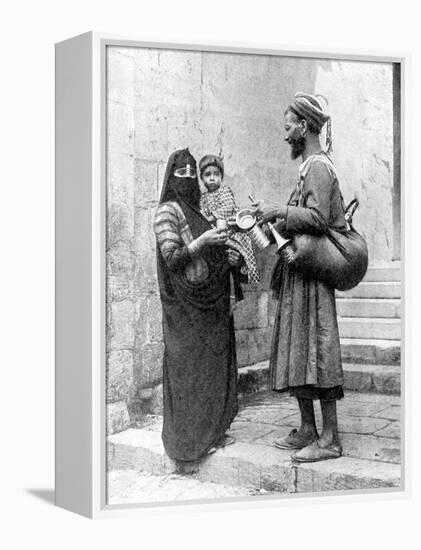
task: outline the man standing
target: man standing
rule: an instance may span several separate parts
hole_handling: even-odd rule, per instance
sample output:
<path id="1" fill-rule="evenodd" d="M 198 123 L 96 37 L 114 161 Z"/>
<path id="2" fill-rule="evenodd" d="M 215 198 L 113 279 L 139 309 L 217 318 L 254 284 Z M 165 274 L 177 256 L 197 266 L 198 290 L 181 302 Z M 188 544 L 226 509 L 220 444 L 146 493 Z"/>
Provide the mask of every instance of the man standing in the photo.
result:
<path id="1" fill-rule="evenodd" d="M 274 443 L 278 448 L 296 450 L 292 458 L 295 462 L 311 462 L 339 457 L 343 454 L 338 432 L 336 401 L 343 397 L 343 375 L 334 289 L 317 280 L 308 279 L 288 264 L 288 255 L 282 253 L 275 269 L 271 285 L 278 299 L 272 342 L 270 365 L 273 390 L 278 391 L 288 391 L 297 398 L 301 415 L 301 426 Z M 320 139 L 321 128 L 327 123 L 327 151 L 331 150 L 330 121 L 317 97 L 309 94 L 297 93 L 285 112 L 285 141 L 291 146 L 291 159 L 302 158 L 298 182 L 285 206 L 270 209 L 259 207 L 263 222 L 276 220 L 278 229 L 284 237 L 291 237 L 295 234 L 309 234 L 324 235 L 330 227 L 340 231 L 346 229 L 343 202 L 335 169 L 327 153 L 322 150 Z M 320 437 L 317 432 L 313 402 L 320 399 L 323 422 L 323 429 Z"/>

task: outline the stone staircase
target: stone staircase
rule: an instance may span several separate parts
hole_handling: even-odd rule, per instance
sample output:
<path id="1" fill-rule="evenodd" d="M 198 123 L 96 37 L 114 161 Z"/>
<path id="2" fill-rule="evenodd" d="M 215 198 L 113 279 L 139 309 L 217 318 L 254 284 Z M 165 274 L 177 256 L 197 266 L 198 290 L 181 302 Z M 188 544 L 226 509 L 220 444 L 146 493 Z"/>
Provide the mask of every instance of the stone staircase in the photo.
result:
<path id="1" fill-rule="evenodd" d="M 386 364 L 398 365 L 400 361 L 401 322 L 400 318 L 401 276 L 400 263 L 398 263 L 385 267 L 370 267 L 365 278 L 356 288 L 346 292 L 337 292 L 337 307 L 341 339 L 343 361 L 354 363 Z"/>
<path id="2" fill-rule="evenodd" d="M 389 394 L 399 394 L 401 374 L 400 360 L 401 354 L 401 307 L 400 303 L 401 289 L 400 280 L 401 276 L 400 263 L 397 262 L 390 266 L 369 268 L 365 279 L 355 288 L 346 292 L 337 292 L 337 307 L 345 381 L 344 386 L 347 390 L 366 392 L 370 391 Z M 243 393 L 268 389 L 268 361 L 263 361 L 254 365 L 241 368 L 239 372 L 239 391 Z"/>
<path id="3" fill-rule="evenodd" d="M 400 389 L 401 327 L 401 264 L 397 262 L 387 266 L 370 267 L 364 279 L 356 288 L 346 292 L 337 292 L 337 306 L 342 353 L 346 378 L 345 388 L 362 391 L 368 391 L 373 388 L 388 393 L 399 393 Z"/>

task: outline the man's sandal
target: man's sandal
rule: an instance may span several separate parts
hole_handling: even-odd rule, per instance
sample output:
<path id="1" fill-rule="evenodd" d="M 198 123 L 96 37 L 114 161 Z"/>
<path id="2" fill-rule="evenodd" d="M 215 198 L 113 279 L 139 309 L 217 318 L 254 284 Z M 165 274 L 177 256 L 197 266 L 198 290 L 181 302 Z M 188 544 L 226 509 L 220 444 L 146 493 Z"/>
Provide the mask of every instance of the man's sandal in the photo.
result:
<path id="1" fill-rule="evenodd" d="M 308 439 L 302 436 L 298 433 L 297 429 L 293 429 L 289 434 L 282 438 L 274 441 L 274 446 L 280 449 L 285 450 L 298 450 L 306 447 L 310 444 L 317 440 L 317 435 L 313 438 Z"/>
<path id="2" fill-rule="evenodd" d="M 337 444 L 333 444 L 326 447 L 321 447 L 318 440 L 309 445 L 291 456 L 291 461 L 298 463 L 308 463 L 338 458 L 342 456 L 342 449 L 341 445 Z"/>

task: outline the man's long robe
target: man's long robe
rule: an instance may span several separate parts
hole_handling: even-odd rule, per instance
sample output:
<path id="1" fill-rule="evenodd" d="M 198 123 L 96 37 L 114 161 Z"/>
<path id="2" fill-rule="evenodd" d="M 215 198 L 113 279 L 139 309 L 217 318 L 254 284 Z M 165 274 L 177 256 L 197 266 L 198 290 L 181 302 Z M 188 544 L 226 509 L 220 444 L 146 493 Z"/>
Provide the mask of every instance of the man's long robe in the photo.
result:
<path id="1" fill-rule="evenodd" d="M 279 287 L 279 296 L 273 334 L 270 364 L 273 390 L 294 390 L 305 387 L 312 389 L 329 389 L 341 387 L 344 381 L 335 300 L 335 291 L 321 282 L 307 279 L 284 262 L 278 267 Z M 326 233 L 328 227 L 342 230 L 346 227 L 343 202 L 335 169 L 326 155 L 321 153 L 310 157 L 299 167 L 299 180 L 288 202 L 286 222 L 282 228 L 284 236 L 291 236 L 304 233 L 320 235 Z M 317 391 L 310 396 L 318 397 Z"/>

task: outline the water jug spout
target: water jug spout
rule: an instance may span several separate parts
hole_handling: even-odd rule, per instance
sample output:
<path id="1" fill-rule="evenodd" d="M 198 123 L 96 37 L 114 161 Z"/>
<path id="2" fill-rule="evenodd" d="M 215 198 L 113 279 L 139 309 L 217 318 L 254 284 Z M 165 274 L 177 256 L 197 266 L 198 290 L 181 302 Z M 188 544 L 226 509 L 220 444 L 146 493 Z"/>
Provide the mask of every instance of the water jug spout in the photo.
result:
<path id="1" fill-rule="evenodd" d="M 275 228 L 272 223 L 268 222 L 268 226 L 270 229 L 275 239 L 277 246 L 278 252 L 284 248 L 286 246 L 291 243 L 291 239 L 287 239 L 283 238 Z"/>

